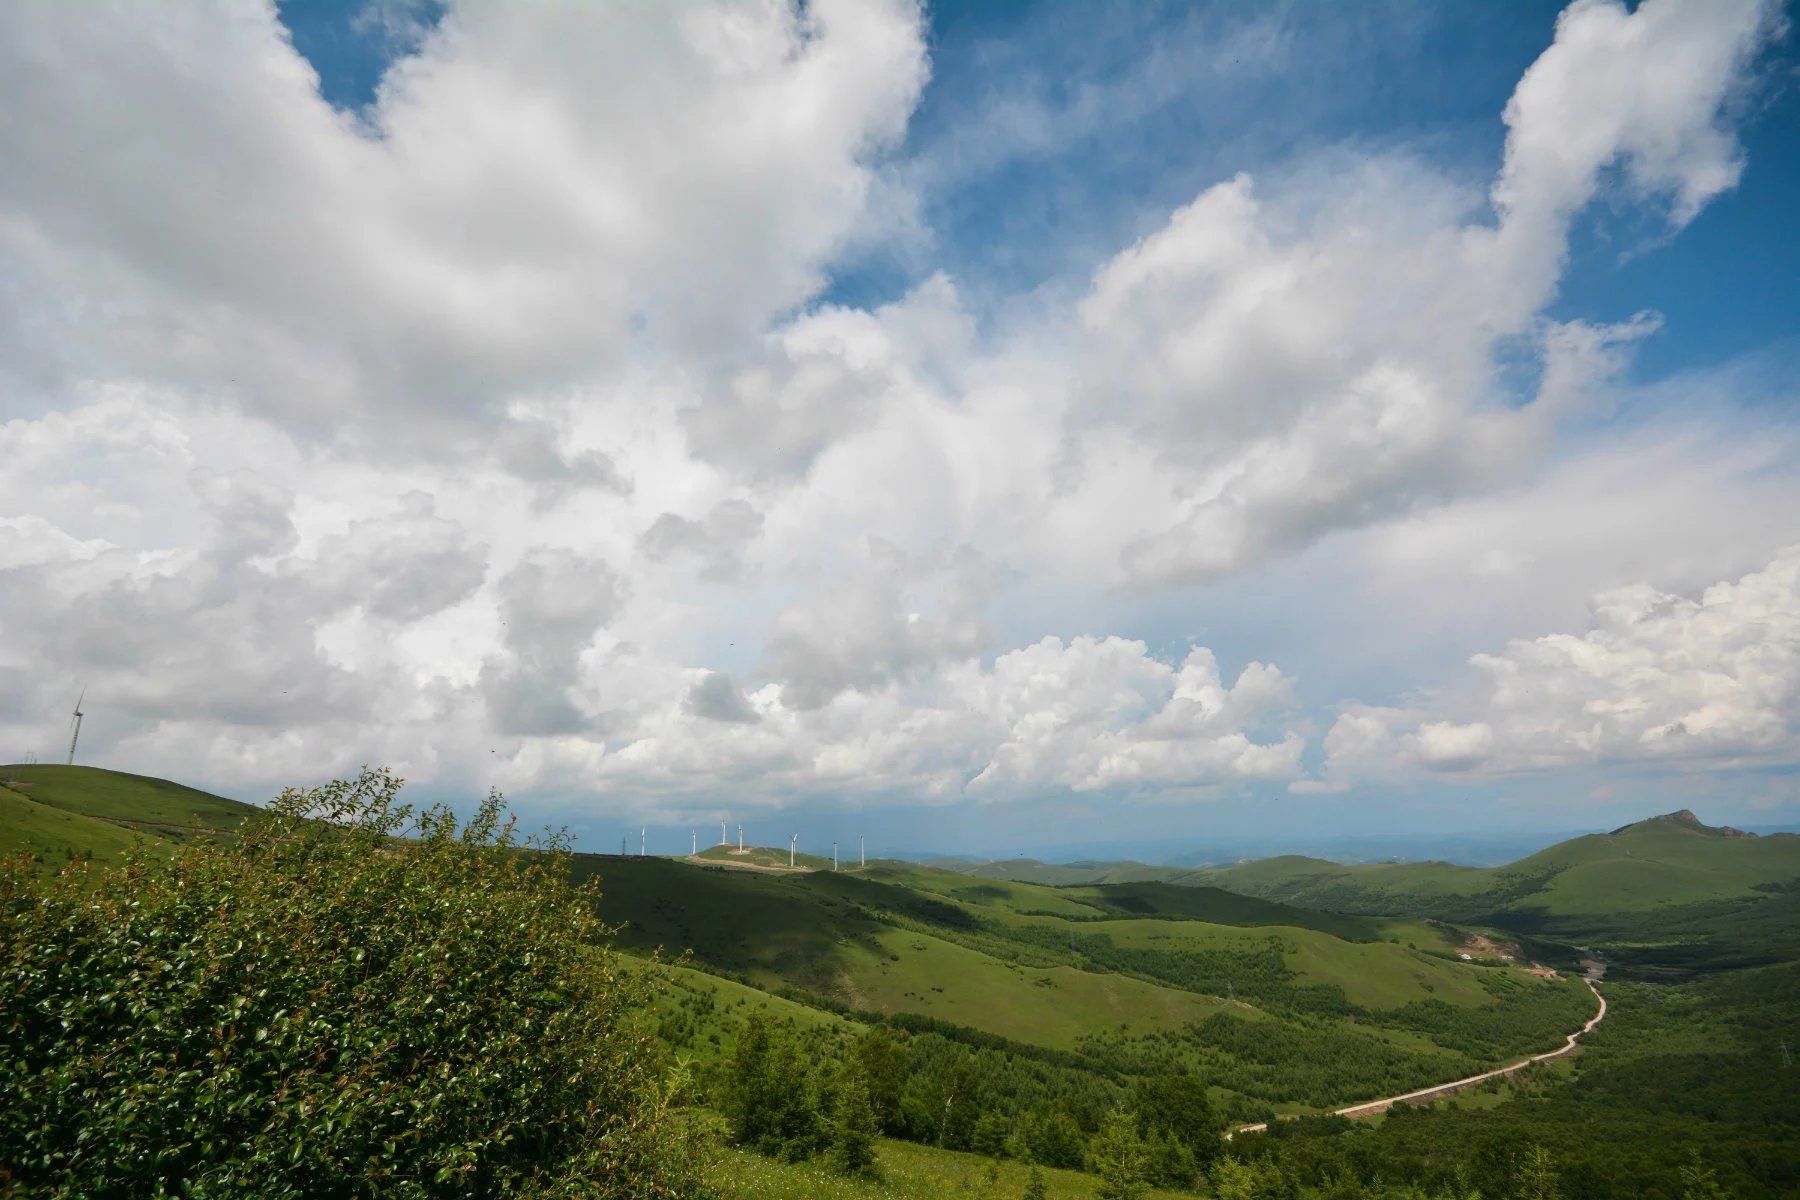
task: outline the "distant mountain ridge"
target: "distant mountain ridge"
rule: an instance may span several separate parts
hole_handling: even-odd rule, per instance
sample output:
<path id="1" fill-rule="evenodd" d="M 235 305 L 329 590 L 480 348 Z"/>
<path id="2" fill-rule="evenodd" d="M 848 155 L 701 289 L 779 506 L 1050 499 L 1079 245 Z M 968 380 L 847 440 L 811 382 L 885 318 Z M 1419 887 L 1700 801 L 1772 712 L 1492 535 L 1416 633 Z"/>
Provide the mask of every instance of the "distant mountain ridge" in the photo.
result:
<path id="1" fill-rule="evenodd" d="M 1153 867 L 1138 863 L 1045 864 L 1023 859 L 960 866 L 964 874 L 1067 886 L 1155 881 L 1184 886 L 1209 886 L 1315 910 L 1379 916 L 1433 916 L 1568 942 L 1611 945 L 1617 953 L 1649 966 L 1686 967 L 1766 962 L 1800 954 L 1800 834 L 1754 834 L 1726 826 L 1709 826 L 1688 809 L 1635 821 L 1607 833 L 1579 835 L 1498 867 L 1472 867 L 1437 861 L 1347 864 L 1304 855 L 1278 855 L 1218 868 Z"/>
<path id="2" fill-rule="evenodd" d="M 1304 855 L 1279 855 L 1222 867 L 1195 868 L 1100 860 L 1053 864 L 1023 858 L 984 863 L 942 858 L 925 870 L 941 881 L 926 890 L 956 891 L 941 880 L 964 879 L 972 887 L 1009 882 L 1049 886 L 1043 897 L 1078 888 L 1118 889 L 1113 900 L 1091 895 L 1081 908 L 1096 902 L 1116 911 L 1133 895 L 1163 912 L 1182 909 L 1226 911 L 1225 894 L 1267 901 L 1311 914 L 1311 927 L 1353 937 L 1351 930 L 1325 925 L 1332 917 L 1433 918 L 1559 943 L 1607 948 L 1610 955 L 1651 969 L 1749 965 L 1800 956 L 1800 834 L 1756 834 L 1706 823 L 1685 808 L 1598 833 L 1573 837 L 1498 867 L 1472 867 L 1437 861 L 1346 864 Z M 28 853 L 46 870 L 78 856 L 112 859 L 139 836 L 172 842 L 201 831 L 230 831 L 262 810 L 248 804 L 150 777 L 88 767 L 35 764 L 0 767 L 0 854 Z M 761 848 L 743 857 L 754 866 L 785 869 L 786 848 Z M 733 862 L 729 848 L 714 847 L 701 857 Z M 1189 889 L 1189 895 L 1142 892 L 1152 885 Z M 824 867 L 829 859 L 805 856 L 802 867 Z M 1268 919 L 1241 914 L 1231 919 L 1258 926 Z"/>

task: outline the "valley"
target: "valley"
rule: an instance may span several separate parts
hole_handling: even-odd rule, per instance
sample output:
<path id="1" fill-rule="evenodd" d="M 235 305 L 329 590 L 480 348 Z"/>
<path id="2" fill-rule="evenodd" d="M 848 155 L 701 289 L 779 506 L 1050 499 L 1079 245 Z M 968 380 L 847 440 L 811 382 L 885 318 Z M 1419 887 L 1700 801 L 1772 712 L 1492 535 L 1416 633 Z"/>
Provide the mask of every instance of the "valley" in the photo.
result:
<path id="1" fill-rule="evenodd" d="M 906 1064 L 876 1106 L 894 1179 L 960 1179 L 979 1189 L 1032 1163 L 1056 1172 L 1088 1163 L 1107 1116 L 1164 1079 L 1198 1079 L 1215 1137 L 1252 1165 L 1351 1143 L 1307 1141 L 1348 1118 L 1378 1141 L 1399 1136 L 1421 1104 L 1459 1123 L 1583 1087 L 1592 1063 L 1634 1062 L 1651 1047 L 1613 1039 L 1615 1023 L 1636 1024 L 1671 972 L 1722 979 L 1717 961 L 1782 960 L 1782 939 L 1756 939 L 1778 922 L 1798 838 L 1737 839 L 1680 816 L 1653 819 L 1490 871 L 1433 864 L 1359 868 L 1287 860 L 1154 878 L 1147 869 L 1046 872 L 1014 862 L 979 871 L 882 859 L 833 871 L 829 858 L 804 857 L 790 870 L 785 848 L 712 849 L 689 858 L 567 854 L 570 882 L 593 887 L 623 968 L 650 988 L 644 1028 L 686 1067 L 705 1114 L 734 1089 L 744 1039 L 765 1028 L 828 1077 L 826 1063 L 868 1053 Z M 264 810 L 162 781 L 84 768 L 0 768 L 8 848 L 31 856 L 38 873 L 89 860 L 97 871 L 132 847 L 153 858 L 253 831 Z M 734 1153 L 720 1163 L 737 1174 L 744 1195 L 860 1195 L 852 1181 L 800 1192 L 804 1170 Z M 1648 921 L 1710 913 L 1699 946 L 1642 938 Z M 1166 1181 L 1202 1170 L 1220 1151 L 1178 1158 Z M 1596 985 L 1596 951 L 1623 971 Z M 1623 1016 L 1601 1023 L 1622 986 Z M 1715 1055 L 1721 1043 L 1702 1041 L 1683 1053 Z M 1586 935 L 1585 949 L 1549 933 Z"/>

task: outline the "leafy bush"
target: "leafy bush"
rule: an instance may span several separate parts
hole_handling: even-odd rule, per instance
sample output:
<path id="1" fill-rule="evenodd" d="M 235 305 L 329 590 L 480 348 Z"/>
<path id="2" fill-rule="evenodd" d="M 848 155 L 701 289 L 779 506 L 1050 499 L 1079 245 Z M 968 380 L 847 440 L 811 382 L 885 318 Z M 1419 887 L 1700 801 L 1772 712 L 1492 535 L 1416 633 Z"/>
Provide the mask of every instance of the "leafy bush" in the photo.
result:
<path id="1" fill-rule="evenodd" d="M 643 972 L 621 974 L 588 890 L 568 887 L 561 845 L 517 847 L 496 795 L 464 826 L 444 807 L 416 810 L 395 800 L 401 782 L 382 770 L 355 779 L 283 794 L 268 816 L 229 841 L 128 854 L 120 870 L 36 880 L 23 862 L 0 871 L 0 1148 L 0 1191 L 56 1197 L 687 1196 L 698 1194 L 699 1150 L 673 1106 L 673 1080 L 637 1019 L 652 983 Z"/>

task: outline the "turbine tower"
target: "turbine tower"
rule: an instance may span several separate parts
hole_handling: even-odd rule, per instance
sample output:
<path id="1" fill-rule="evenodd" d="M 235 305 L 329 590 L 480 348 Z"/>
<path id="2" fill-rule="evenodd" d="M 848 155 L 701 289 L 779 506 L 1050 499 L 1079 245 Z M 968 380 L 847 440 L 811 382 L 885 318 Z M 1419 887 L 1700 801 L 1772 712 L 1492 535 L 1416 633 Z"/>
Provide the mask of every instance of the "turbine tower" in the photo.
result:
<path id="1" fill-rule="evenodd" d="M 833 841 L 833 870 L 837 871 L 839 866 L 838 857 L 838 843 Z"/>
<path id="2" fill-rule="evenodd" d="M 691 829 L 691 844 L 690 857 L 697 857 L 697 831 Z"/>
<path id="3" fill-rule="evenodd" d="M 72 766 L 83 718 L 82 703 L 85 697 L 85 687 L 80 693 L 72 715 L 72 732 L 67 761 L 67 765 Z"/>
<path id="4" fill-rule="evenodd" d="M 647 828 L 641 826 L 640 831 L 640 857 L 646 856 L 647 848 Z"/>
<path id="5" fill-rule="evenodd" d="M 790 836 L 790 868 L 795 868 L 796 862 L 797 834 Z"/>
<path id="6" fill-rule="evenodd" d="M 859 867 L 866 868 L 866 852 L 864 836 L 859 834 Z"/>
<path id="7" fill-rule="evenodd" d="M 729 840 L 727 834 L 727 829 L 726 822 L 721 820 L 721 834 L 720 845 L 727 845 Z"/>
<path id="8" fill-rule="evenodd" d="M 737 852 L 741 855 L 744 851 L 744 831 L 742 823 L 738 824 L 738 843 Z"/>

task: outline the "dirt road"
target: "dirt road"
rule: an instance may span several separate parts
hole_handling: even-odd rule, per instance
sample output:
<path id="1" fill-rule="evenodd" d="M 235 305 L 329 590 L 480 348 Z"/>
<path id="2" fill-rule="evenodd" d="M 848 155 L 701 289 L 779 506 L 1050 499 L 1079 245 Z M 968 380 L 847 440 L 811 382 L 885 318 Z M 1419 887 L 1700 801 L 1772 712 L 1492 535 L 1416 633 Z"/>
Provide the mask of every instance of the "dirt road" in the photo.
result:
<path id="1" fill-rule="evenodd" d="M 1579 1039 L 1599 1024 L 1607 1015 L 1607 1001 L 1594 984 L 1605 970 L 1599 963 L 1585 963 L 1589 968 L 1583 979 L 1598 1002 L 1597 1012 L 1580 1029 L 1566 1035 L 1565 1044 L 1557 1049 L 1527 1058 L 1516 1063 L 1464 1078 L 1398 1095 L 1360 1103 L 1333 1110 L 1332 1114 L 1354 1119 L 1375 1115 L 1398 1103 L 1416 1103 L 1469 1088 L 1491 1079 L 1509 1075 L 1532 1065 L 1566 1056 L 1578 1048 Z M 1227 1139 L 1238 1133 L 1266 1132 L 1268 1122 L 1238 1126 L 1227 1132 Z"/>

